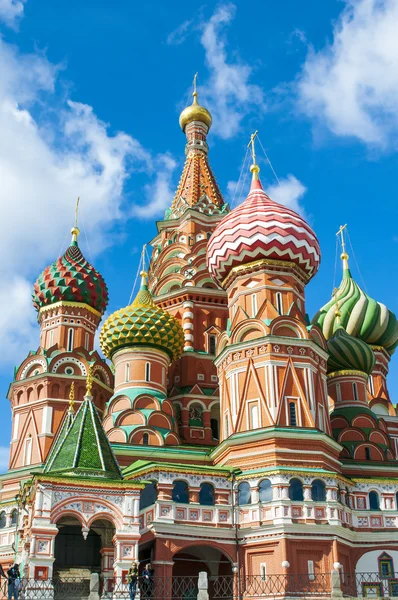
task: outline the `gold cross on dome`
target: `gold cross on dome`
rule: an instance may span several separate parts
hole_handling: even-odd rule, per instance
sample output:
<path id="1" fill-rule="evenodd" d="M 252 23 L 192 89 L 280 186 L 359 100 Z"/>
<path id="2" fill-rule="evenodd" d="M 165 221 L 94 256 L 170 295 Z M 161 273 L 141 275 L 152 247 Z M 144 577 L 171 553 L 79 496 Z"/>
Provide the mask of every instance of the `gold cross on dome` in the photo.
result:
<path id="1" fill-rule="evenodd" d="M 344 232 L 345 228 L 346 230 L 347 224 L 343 225 L 341 225 L 339 229 L 336 233 L 336 236 L 340 236 L 342 251 L 344 254 L 345 252 L 345 245 Z"/>
<path id="2" fill-rule="evenodd" d="M 79 207 L 80 197 L 78 197 L 76 202 L 75 215 L 75 228 L 77 228 L 78 220 L 78 213 Z"/>
<path id="3" fill-rule="evenodd" d="M 193 93 L 196 94 L 197 92 L 197 82 L 198 72 L 196 72 L 193 79 Z"/>
<path id="4" fill-rule="evenodd" d="M 256 138 L 258 134 L 258 130 L 257 130 L 252 134 L 251 135 L 250 140 L 248 146 L 248 148 L 251 147 L 251 149 L 253 164 L 256 164 L 255 142 L 255 138 Z"/>

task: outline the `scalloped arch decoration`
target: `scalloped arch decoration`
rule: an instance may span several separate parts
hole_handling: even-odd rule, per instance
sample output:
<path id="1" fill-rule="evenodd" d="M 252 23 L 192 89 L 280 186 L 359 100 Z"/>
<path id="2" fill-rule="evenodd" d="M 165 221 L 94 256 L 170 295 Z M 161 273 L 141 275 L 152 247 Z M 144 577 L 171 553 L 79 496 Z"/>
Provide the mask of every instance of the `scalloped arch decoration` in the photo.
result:
<path id="1" fill-rule="evenodd" d="M 127 433 L 121 429 L 120 428 L 116 428 L 112 430 L 110 430 L 107 434 L 107 436 L 110 442 L 117 443 L 127 443 Z"/>
<path id="2" fill-rule="evenodd" d="M 109 387 L 110 385 L 110 379 L 109 375 L 104 367 L 100 365 L 95 365 L 93 369 L 93 376 L 95 377 L 97 372 L 99 371 L 103 376 L 105 378 L 105 382 Z M 103 378 L 99 377 L 100 381 L 102 381 L 102 379 Z"/>
<path id="3" fill-rule="evenodd" d="M 116 418 L 115 426 L 119 427 L 128 426 L 141 426 L 146 424 L 144 415 L 140 412 L 132 410 L 123 413 Z"/>
<path id="4" fill-rule="evenodd" d="M 148 395 L 140 395 L 134 400 L 133 405 L 134 410 L 146 409 L 159 410 L 161 409 L 160 403 L 155 397 Z"/>
<path id="5" fill-rule="evenodd" d="M 76 365 L 80 368 L 82 377 L 83 376 L 87 376 L 87 369 L 83 362 L 71 356 L 66 356 L 56 361 L 52 368 L 51 372 L 56 374 L 58 367 L 62 364 L 67 364 L 71 363 Z"/>
<path id="6" fill-rule="evenodd" d="M 37 358 L 28 362 L 23 369 L 19 378 L 21 380 L 25 378 L 27 373 L 32 367 L 36 365 L 40 365 L 43 369 L 43 373 L 47 371 L 47 364 L 45 360 L 46 359 L 41 359 Z"/>
<path id="7" fill-rule="evenodd" d="M 246 320 L 238 325 L 233 333 L 231 341 L 232 344 L 238 343 L 250 339 L 255 339 L 263 337 L 267 335 L 267 331 L 265 325 L 261 321 L 257 320 Z"/>
<path id="8" fill-rule="evenodd" d="M 276 319 L 271 323 L 271 327 L 270 334 L 272 335 L 302 339 L 307 339 L 308 335 L 305 327 L 298 321 L 291 318 L 280 317 Z"/>
<path id="9" fill-rule="evenodd" d="M 112 413 L 120 412 L 123 411 L 128 410 L 132 408 L 131 404 L 131 400 L 126 396 L 120 396 L 113 399 L 109 407 L 109 411 Z"/>
<path id="10" fill-rule="evenodd" d="M 351 429 L 346 429 L 340 433 L 337 441 L 340 443 L 340 442 L 347 441 L 345 442 L 352 441 L 366 441 L 366 437 L 364 433 L 361 431 L 357 429 L 353 429 L 349 428 Z"/>

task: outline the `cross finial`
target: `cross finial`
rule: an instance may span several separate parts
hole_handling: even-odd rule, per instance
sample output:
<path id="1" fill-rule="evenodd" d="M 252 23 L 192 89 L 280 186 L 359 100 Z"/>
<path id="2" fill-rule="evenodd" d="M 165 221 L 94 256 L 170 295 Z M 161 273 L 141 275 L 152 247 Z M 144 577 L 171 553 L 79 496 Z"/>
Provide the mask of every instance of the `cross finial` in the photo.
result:
<path id="1" fill-rule="evenodd" d="M 251 135 L 250 140 L 248 145 L 251 149 L 252 159 L 253 163 L 250 168 L 250 172 L 251 171 L 253 175 L 253 179 L 258 179 L 258 174 L 260 170 L 259 166 L 257 164 L 256 159 L 255 144 L 255 140 L 258 134 L 258 130 L 257 130 L 252 134 Z"/>
<path id="2" fill-rule="evenodd" d="M 75 213 L 75 221 L 74 226 L 71 231 L 72 237 L 72 243 L 76 243 L 77 245 L 77 238 L 80 232 L 80 231 L 77 225 L 78 221 L 78 211 L 79 207 L 80 197 L 78 197 L 76 202 Z"/>
<path id="3" fill-rule="evenodd" d="M 348 269 L 348 260 L 349 256 L 346 252 L 346 246 L 345 242 L 344 231 L 347 227 L 347 224 L 343 225 L 341 225 L 339 229 L 336 233 L 336 236 L 340 236 L 340 240 L 342 251 L 341 256 L 340 256 L 343 262 L 343 268 L 344 270 Z"/>
<path id="4" fill-rule="evenodd" d="M 193 95 L 197 94 L 197 82 L 198 72 L 196 72 L 193 79 Z"/>
<path id="5" fill-rule="evenodd" d="M 147 278 L 146 265 L 146 244 L 144 244 L 143 247 L 141 257 L 141 270 L 140 274 L 141 278 L 141 287 L 146 286 L 147 282 Z"/>

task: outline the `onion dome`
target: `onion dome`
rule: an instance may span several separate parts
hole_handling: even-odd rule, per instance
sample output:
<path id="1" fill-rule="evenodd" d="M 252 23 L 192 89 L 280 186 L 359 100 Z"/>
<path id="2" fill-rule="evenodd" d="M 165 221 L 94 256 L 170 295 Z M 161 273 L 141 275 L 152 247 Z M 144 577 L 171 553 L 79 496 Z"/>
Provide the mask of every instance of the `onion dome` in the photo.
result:
<path id="1" fill-rule="evenodd" d="M 192 95 L 194 99 L 192 105 L 188 106 L 180 113 L 179 123 L 184 133 L 187 125 L 194 121 L 198 121 L 203 123 L 210 129 L 212 122 L 212 117 L 209 111 L 205 108 L 199 104 L 197 99 L 198 95 L 195 87 Z"/>
<path id="2" fill-rule="evenodd" d="M 396 316 L 383 304 L 369 297 L 359 286 L 352 277 L 348 265 L 348 255 L 343 253 L 344 272 L 342 282 L 330 301 L 320 309 L 314 317 L 312 322 L 321 328 L 326 339 L 332 336 L 338 325 L 336 317 L 336 304 L 341 314 L 340 321 L 347 333 L 369 344 L 383 347 L 391 356 L 398 344 L 398 324 Z"/>
<path id="3" fill-rule="evenodd" d="M 108 303 L 108 292 L 106 284 L 102 276 L 84 257 L 78 245 L 77 238 L 80 230 L 76 226 L 71 230 L 72 236 L 72 241 L 63 256 L 46 268 L 36 280 L 32 297 L 34 306 L 38 311 L 43 308 L 59 302 L 72 302 L 83 303 L 103 314 Z"/>
<path id="4" fill-rule="evenodd" d="M 363 341 L 348 334 L 340 324 L 336 330 L 332 337 L 327 342 L 327 349 L 329 354 L 328 365 L 328 372 L 332 372 L 346 370 L 354 370 L 363 372 L 368 375 L 372 372 L 375 362 L 375 357 L 371 348 Z"/>
<path id="5" fill-rule="evenodd" d="M 234 267 L 263 259 L 291 262 L 298 266 L 304 274 L 307 280 L 311 279 L 318 270 L 320 262 L 320 248 L 316 235 L 303 218 L 291 209 L 275 202 L 265 193 L 258 177 L 259 167 L 254 163 L 251 168 L 253 176 L 250 192 L 245 201 L 226 216 L 217 226 L 208 244 L 207 257 L 208 268 L 213 278 L 221 285 Z"/>
<path id="6" fill-rule="evenodd" d="M 178 320 L 167 312 L 156 306 L 147 285 L 147 272 L 141 271 L 142 282 L 140 289 L 132 304 L 115 312 L 105 321 L 100 334 L 100 344 L 103 352 L 109 359 L 118 350 L 124 347 L 133 346 L 150 346 L 158 348 L 166 352 L 173 361 L 181 356 L 184 346 L 184 335 L 183 330 Z"/>

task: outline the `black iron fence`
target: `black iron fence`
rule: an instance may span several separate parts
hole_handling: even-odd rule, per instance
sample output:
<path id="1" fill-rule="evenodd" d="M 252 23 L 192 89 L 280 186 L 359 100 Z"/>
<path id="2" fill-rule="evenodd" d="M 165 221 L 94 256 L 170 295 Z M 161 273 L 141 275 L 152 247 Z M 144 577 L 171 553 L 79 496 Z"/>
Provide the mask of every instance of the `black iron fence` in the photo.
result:
<path id="1" fill-rule="evenodd" d="M 238 578 L 237 574 L 228 576 L 209 576 L 208 581 L 209 600 L 277 600 L 284 597 L 295 598 L 330 598 L 333 591 L 341 591 L 344 598 L 398 598 L 398 573 L 359 573 L 353 574 L 340 572 L 333 574 L 329 573 L 268 575 L 254 575 Z M 141 577 L 130 585 L 125 578 L 103 578 L 99 579 L 75 578 L 59 578 L 40 580 L 23 578 L 18 591 L 19 600 L 88 600 L 90 592 L 94 593 L 93 598 L 129 600 L 136 593 L 136 600 L 175 600 L 197 600 L 198 592 L 198 577 L 183 576 L 165 577 L 155 577 L 151 580 L 146 580 Z M 0 600 L 6 600 L 8 596 L 8 582 L 3 579 L 0 583 Z"/>

